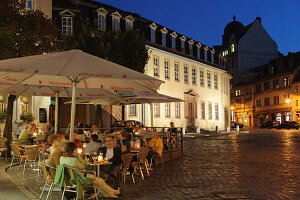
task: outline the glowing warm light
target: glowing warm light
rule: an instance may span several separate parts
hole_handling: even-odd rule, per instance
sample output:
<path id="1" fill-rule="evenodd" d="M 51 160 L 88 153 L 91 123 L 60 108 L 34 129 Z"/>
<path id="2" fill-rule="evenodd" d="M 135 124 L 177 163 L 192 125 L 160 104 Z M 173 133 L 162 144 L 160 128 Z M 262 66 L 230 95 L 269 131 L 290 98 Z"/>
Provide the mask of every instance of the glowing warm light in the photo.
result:
<path id="1" fill-rule="evenodd" d="M 84 142 L 83 147 L 84 148 L 86 148 L 86 144 Z"/>
<path id="2" fill-rule="evenodd" d="M 235 107 L 231 106 L 231 110 L 234 110 L 234 108 Z"/>
<path id="3" fill-rule="evenodd" d="M 136 145 L 139 150 L 140 147 L 140 143 L 137 143 Z"/>
<path id="4" fill-rule="evenodd" d="M 40 135 L 42 131 L 40 129 L 39 131 Z"/>
<path id="5" fill-rule="evenodd" d="M 98 156 L 98 161 L 101 162 L 103 161 L 103 156 L 101 155 Z"/>
<path id="6" fill-rule="evenodd" d="M 285 101 L 286 103 L 290 103 L 292 101 L 290 99 L 286 99 Z"/>
<path id="7" fill-rule="evenodd" d="M 80 154 L 83 152 L 81 148 L 80 148 L 76 151 Z"/>
<path id="8" fill-rule="evenodd" d="M 36 131 L 35 133 L 32 134 L 36 137 L 37 135 Z"/>

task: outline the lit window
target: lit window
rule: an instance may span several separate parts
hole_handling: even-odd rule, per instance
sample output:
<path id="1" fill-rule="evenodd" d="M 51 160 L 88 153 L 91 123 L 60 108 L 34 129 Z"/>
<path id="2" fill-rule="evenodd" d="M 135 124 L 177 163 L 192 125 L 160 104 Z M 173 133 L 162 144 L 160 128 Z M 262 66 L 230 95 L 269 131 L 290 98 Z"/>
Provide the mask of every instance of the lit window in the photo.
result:
<path id="1" fill-rule="evenodd" d="M 264 101 L 264 106 L 269 106 L 269 98 L 265 98 Z"/>
<path id="2" fill-rule="evenodd" d="M 136 105 L 135 104 L 131 104 L 130 107 L 130 116 L 136 116 Z"/>
<path id="3" fill-rule="evenodd" d="M 169 61 L 167 60 L 164 61 L 165 73 L 165 78 L 168 79 L 170 78 L 169 69 Z"/>
<path id="4" fill-rule="evenodd" d="M 235 52 L 235 45 L 233 44 L 231 44 L 231 52 Z"/>
<path id="5" fill-rule="evenodd" d="M 290 84 L 290 78 L 289 77 L 285 77 L 284 79 L 283 77 L 283 83 L 284 87 L 291 85 Z"/>
<path id="6" fill-rule="evenodd" d="M 193 67 L 192 70 L 192 84 L 196 85 L 196 68 Z"/>
<path id="7" fill-rule="evenodd" d="M 197 58 L 200 58 L 200 49 L 201 48 L 197 47 Z"/>
<path id="8" fill-rule="evenodd" d="M 105 16 L 103 14 L 99 14 L 98 17 L 98 25 L 99 29 L 104 31 L 105 29 Z"/>
<path id="9" fill-rule="evenodd" d="M 178 63 L 174 63 L 174 73 L 175 81 L 179 81 L 179 64 Z"/>
<path id="10" fill-rule="evenodd" d="M 72 21 L 72 18 L 70 17 L 62 17 L 62 35 L 72 35 L 72 23 L 73 25 Z"/>
<path id="11" fill-rule="evenodd" d="M 212 103 L 210 102 L 208 102 L 208 119 L 211 120 L 212 120 Z"/>
<path id="12" fill-rule="evenodd" d="M 153 29 L 151 29 L 151 42 L 155 42 L 155 30 Z"/>
<path id="13" fill-rule="evenodd" d="M 207 87 L 210 88 L 211 88 L 211 72 L 208 71 L 207 74 Z"/>
<path id="14" fill-rule="evenodd" d="M 165 46 L 166 46 L 166 34 L 164 33 L 162 33 L 162 45 Z"/>
<path id="15" fill-rule="evenodd" d="M 217 103 L 215 103 L 215 120 L 219 120 L 219 107 Z"/>
<path id="16" fill-rule="evenodd" d="M 218 89 L 218 74 L 214 74 L 214 89 Z"/>
<path id="17" fill-rule="evenodd" d="M 160 115 L 160 110 L 159 105 L 160 104 L 156 103 L 154 105 L 154 115 L 155 117 L 159 117 Z"/>
<path id="18" fill-rule="evenodd" d="M 204 54 L 204 60 L 207 60 L 207 51 L 205 49 Z"/>
<path id="19" fill-rule="evenodd" d="M 181 51 L 184 52 L 185 50 L 185 43 L 182 39 L 181 44 Z"/>
<path id="20" fill-rule="evenodd" d="M 165 115 L 166 117 L 170 117 L 170 103 L 165 103 Z"/>
<path id="21" fill-rule="evenodd" d="M 205 119 L 205 102 L 201 102 L 201 119 Z"/>
<path id="22" fill-rule="evenodd" d="M 172 49 L 175 49 L 176 47 L 176 38 L 172 37 Z"/>
<path id="23" fill-rule="evenodd" d="M 119 28 L 119 19 L 117 18 L 113 18 L 112 21 L 113 22 L 112 25 L 113 32 L 118 32 Z"/>
<path id="24" fill-rule="evenodd" d="M 126 21 L 126 30 L 132 30 L 133 28 L 133 23 L 129 21 Z"/>
<path id="25" fill-rule="evenodd" d="M 180 118 L 180 102 L 175 102 L 175 116 L 176 118 Z"/>
<path id="26" fill-rule="evenodd" d="M 159 76 L 159 58 L 158 57 L 154 57 L 153 59 L 154 67 L 153 65 L 154 76 Z"/>
<path id="27" fill-rule="evenodd" d="M 190 55 L 193 55 L 193 48 L 192 44 L 189 44 L 189 51 Z"/>
<path id="28" fill-rule="evenodd" d="M 235 96 L 240 96 L 240 90 L 236 90 L 235 92 Z"/>
<path id="29" fill-rule="evenodd" d="M 204 87 L 204 70 L 200 69 L 200 86 Z"/>
<path id="30" fill-rule="evenodd" d="M 184 68 L 184 83 L 187 83 L 188 85 L 189 79 L 188 66 L 185 65 Z"/>
<path id="31" fill-rule="evenodd" d="M 32 0 L 26 0 L 26 8 L 27 8 L 31 9 L 32 7 Z"/>

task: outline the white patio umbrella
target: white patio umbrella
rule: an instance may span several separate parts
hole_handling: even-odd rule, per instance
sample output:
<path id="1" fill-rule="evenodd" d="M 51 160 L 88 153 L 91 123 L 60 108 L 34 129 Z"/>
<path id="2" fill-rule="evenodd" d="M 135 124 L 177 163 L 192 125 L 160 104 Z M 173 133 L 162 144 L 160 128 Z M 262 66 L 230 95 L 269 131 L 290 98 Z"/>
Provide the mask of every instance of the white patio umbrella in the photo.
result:
<path id="1" fill-rule="evenodd" d="M 70 138 L 72 142 L 73 137 L 75 114 L 76 88 L 100 88 L 109 91 L 116 89 L 151 91 L 156 91 L 163 82 L 159 80 L 103 59 L 86 53 L 80 50 L 72 50 L 63 52 L 41 55 L 32 56 L 3 60 L 0 61 L 0 82 L 6 83 L 26 85 L 44 85 L 62 87 L 72 87 L 72 97 Z"/>
<path id="2" fill-rule="evenodd" d="M 58 131 L 58 97 L 72 97 L 72 88 L 62 87 L 40 86 L 19 85 L 3 84 L 0 81 L 0 94 L 4 95 L 9 94 L 19 96 L 44 96 L 55 97 L 55 132 L 57 135 Z M 77 88 L 76 97 L 77 98 L 85 97 L 86 98 L 100 98 L 105 99 L 112 98 L 116 98 L 117 96 L 112 93 L 106 92 L 105 90 L 99 89 L 89 89 Z"/>
<path id="3" fill-rule="evenodd" d="M 118 98 L 100 98 L 90 99 L 92 98 L 81 99 L 77 101 L 77 104 L 89 104 L 110 105 L 120 105 L 139 104 L 143 104 L 147 103 L 150 105 L 151 123 L 151 127 L 153 127 L 153 103 L 157 103 L 176 102 L 184 102 L 184 100 L 177 98 L 157 93 L 151 92 L 137 91 L 119 90 L 115 90 L 115 93 L 120 97 Z M 72 103 L 70 102 L 65 102 L 68 103 Z"/>

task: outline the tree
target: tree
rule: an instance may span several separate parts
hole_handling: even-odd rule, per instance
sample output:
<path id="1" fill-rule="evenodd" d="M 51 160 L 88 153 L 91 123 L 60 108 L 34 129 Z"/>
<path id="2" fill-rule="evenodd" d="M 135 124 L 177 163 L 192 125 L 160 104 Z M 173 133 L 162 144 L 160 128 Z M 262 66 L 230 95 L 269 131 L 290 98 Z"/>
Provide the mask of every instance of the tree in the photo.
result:
<path id="1" fill-rule="evenodd" d="M 26 9 L 25 5 L 26 1 L 24 0 L 13 1 L 9 0 L 1 0 L 0 3 L 0 59 L 5 59 L 18 57 L 52 52 L 56 50 L 55 42 L 58 32 L 56 26 L 51 19 L 47 19 L 41 11 L 37 10 Z M 4 135 L 7 139 L 6 143 L 9 150 L 12 136 L 12 125 L 13 103 L 16 98 L 14 95 L 9 95 L 8 99 L 6 123 L 4 131 Z"/>

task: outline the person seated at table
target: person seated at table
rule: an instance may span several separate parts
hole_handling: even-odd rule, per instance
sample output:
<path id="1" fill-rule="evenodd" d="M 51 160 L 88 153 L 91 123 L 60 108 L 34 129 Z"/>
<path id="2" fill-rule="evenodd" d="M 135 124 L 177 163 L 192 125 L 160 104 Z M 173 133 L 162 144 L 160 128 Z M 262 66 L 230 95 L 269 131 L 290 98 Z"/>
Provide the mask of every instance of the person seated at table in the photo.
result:
<path id="1" fill-rule="evenodd" d="M 50 135 L 49 138 L 51 146 L 50 149 L 50 155 L 54 153 L 57 148 L 58 148 L 60 143 L 63 138 L 63 136 L 61 135 L 55 134 L 57 135 Z"/>
<path id="2" fill-rule="evenodd" d="M 38 133 L 38 130 L 36 124 L 32 124 L 31 127 L 30 133 L 33 137 L 34 133 Z"/>
<path id="3" fill-rule="evenodd" d="M 83 131 L 84 127 L 84 124 L 81 122 L 79 122 L 77 128 L 76 129 L 76 133 L 77 135 L 81 135 L 84 134 L 84 129 Z"/>
<path id="4" fill-rule="evenodd" d="M 51 142 L 50 139 L 49 135 L 46 135 L 45 142 L 42 146 L 42 153 L 50 153 Z"/>
<path id="5" fill-rule="evenodd" d="M 82 160 L 79 156 L 75 156 L 74 154 L 75 150 L 77 147 L 75 143 L 71 142 L 70 142 L 66 144 L 65 148 L 65 152 L 61 158 L 60 156 L 60 162 L 61 166 L 63 164 L 71 167 L 76 168 L 83 170 L 84 170 L 84 164 Z M 117 198 L 117 196 L 116 195 L 120 193 L 118 190 L 115 190 L 113 189 L 105 183 L 105 181 L 101 178 L 96 177 L 96 178 L 93 177 L 89 174 L 87 174 L 87 177 L 90 178 L 95 179 L 92 183 L 104 197 L 112 197 Z"/>
<path id="6" fill-rule="evenodd" d="M 98 135 L 96 134 L 92 134 L 90 138 L 90 143 L 86 144 L 86 149 L 85 147 L 84 152 L 91 154 L 90 153 L 98 152 L 101 147 L 102 147 L 101 143 L 98 142 Z"/>
<path id="7" fill-rule="evenodd" d="M 127 133 L 132 133 L 133 131 L 133 126 L 129 120 L 127 123 L 126 121 L 125 127 L 126 125 L 125 131 L 126 129 Z"/>
<path id="8" fill-rule="evenodd" d="M 162 139 L 158 137 L 158 133 L 157 131 L 153 131 L 151 134 L 152 138 L 148 143 L 144 137 L 144 143 L 146 146 L 150 148 L 150 150 L 147 157 L 149 164 L 153 155 L 157 155 L 162 156 L 163 148 L 163 143 Z"/>
<path id="9" fill-rule="evenodd" d="M 135 134 L 139 134 L 140 132 L 140 126 L 137 122 L 137 124 L 135 124 L 135 129 L 134 127 L 133 131 Z"/>
<path id="10" fill-rule="evenodd" d="M 93 126 L 92 124 L 92 134 L 99 134 L 100 132 L 98 126 L 94 124 Z"/>
<path id="11" fill-rule="evenodd" d="M 120 148 L 115 146 L 115 140 L 114 136 L 110 135 L 106 137 L 106 147 L 104 147 L 100 148 L 99 152 L 103 153 L 103 157 L 109 161 L 110 162 L 112 162 L 112 165 L 107 165 L 101 166 L 100 175 L 102 178 L 107 179 L 108 177 L 112 177 L 113 179 L 113 184 L 115 189 L 117 189 L 119 186 L 119 180 L 118 175 L 117 173 L 119 168 L 122 163 L 121 153 L 121 149 Z"/>
<path id="12" fill-rule="evenodd" d="M 60 157 L 63 156 L 65 146 L 67 143 L 67 141 L 63 139 L 63 137 L 59 135 L 51 135 L 52 138 L 49 139 L 54 141 L 53 142 L 52 147 L 54 147 L 54 150 L 52 154 L 50 154 L 50 155 L 46 161 L 45 161 L 47 165 L 51 166 L 56 168 L 60 163 Z"/>
<path id="13" fill-rule="evenodd" d="M 21 144 L 27 144 L 27 141 L 30 135 L 29 128 L 30 130 L 30 127 L 27 123 L 24 127 L 24 128 L 20 135 L 18 139 L 18 143 Z"/>
<path id="14" fill-rule="evenodd" d="M 50 135 L 54 134 L 54 129 L 51 124 L 52 123 L 47 123 L 45 129 L 45 133 L 43 134 Z"/>
<path id="15" fill-rule="evenodd" d="M 127 132 L 124 130 L 123 129 L 120 133 L 119 139 L 120 137 L 120 142 L 121 150 L 122 154 L 130 153 L 131 149 L 130 139 L 129 141 L 128 137 L 129 137 Z"/>

